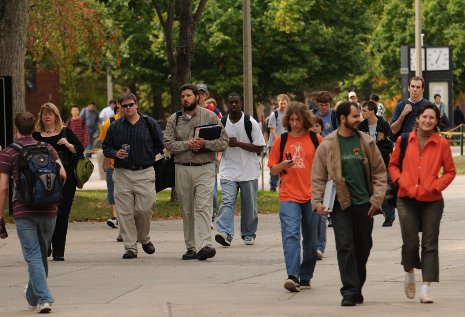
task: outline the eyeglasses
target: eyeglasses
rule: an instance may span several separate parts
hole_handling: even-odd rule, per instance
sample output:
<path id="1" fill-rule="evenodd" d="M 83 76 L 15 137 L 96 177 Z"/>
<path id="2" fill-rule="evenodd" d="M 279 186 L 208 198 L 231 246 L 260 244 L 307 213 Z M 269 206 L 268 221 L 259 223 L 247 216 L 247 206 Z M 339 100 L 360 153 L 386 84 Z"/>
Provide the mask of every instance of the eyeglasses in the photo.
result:
<path id="1" fill-rule="evenodd" d="M 130 107 L 128 108 L 132 108 L 135 104 L 136 103 L 130 103 L 126 104 L 121 104 L 121 107 L 124 108 L 124 109 Z"/>

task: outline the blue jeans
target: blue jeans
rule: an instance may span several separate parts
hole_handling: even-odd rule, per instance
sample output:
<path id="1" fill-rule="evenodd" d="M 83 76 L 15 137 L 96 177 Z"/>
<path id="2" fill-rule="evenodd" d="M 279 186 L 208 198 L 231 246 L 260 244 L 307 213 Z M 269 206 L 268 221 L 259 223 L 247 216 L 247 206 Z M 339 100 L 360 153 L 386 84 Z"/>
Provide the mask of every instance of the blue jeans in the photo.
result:
<path id="1" fill-rule="evenodd" d="M 257 201 L 258 179 L 248 181 L 238 182 L 224 179 L 220 179 L 220 182 L 222 190 L 222 201 L 220 205 L 218 218 L 217 219 L 217 232 L 223 232 L 227 234 L 230 241 L 233 239 L 234 233 L 234 209 L 239 189 L 241 193 L 241 236 L 243 239 L 247 236 L 256 237 L 256 232 L 258 224 Z"/>
<path id="2" fill-rule="evenodd" d="M 106 171 L 106 175 L 107 195 L 107 200 L 108 204 L 113 205 L 115 204 L 114 193 L 114 186 L 113 175 L 114 169 L 112 168 L 107 168 Z"/>
<path id="3" fill-rule="evenodd" d="M 302 281 L 310 281 L 312 278 L 317 259 L 317 236 L 319 220 L 318 214 L 313 211 L 310 201 L 304 203 L 300 203 L 289 201 L 285 201 L 280 203 L 280 212 L 279 212 L 286 269 L 288 275 L 298 278 Z M 301 235 L 303 239 L 301 247 Z M 301 260 L 301 251 L 303 255 Z"/>
<path id="4" fill-rule="evenodd" d="M 86 146 L 85 150 L 89 151 L 93 149 L 93 145 L 94 137 L 93 139 L 94 134 L 97 129 L 96 128 L 92 128 L 88 127 L 89 141 L 88 145 Z M 90 153 L 86 153 L 86 157 L 90 158 Z"/>
<path id="5" fill-rule="evenodd" d="M 395 207 L 387 202 L 387 201 L 386 197 L 383 201 L 381 208 L 385 214 L 386 215 L 386 219 L 393 220 L 395 220 Z"/>
<path id="6" fill-rule="evenodd" d="M 215 178 L 213 194 L 213 205 L 212 216 L 212 220 L 213 222 L 217 215 L 217 208 L 218 184 L 217 180 L 218 170 L 218 161 L 216 160 L 212 163 L 214 164 L 215 174 Z"/>
<path id="7" fill-rule="evenodd" d="M 270 181 L 269 179 L 270 188 L 272 188 L 276 189 L 278 186 L 279 179 L 279 175 L 272 175 L 270 169 Z M 268 148 L 268 154 L 270 153 L 271 149 L 272 148 Z"/>
<path id="8" fill-rule="evenodd" d="M 42 217 L 36 216 L 16 219 L 16 227 L 24 258 L 28 265 L 29 279 L 26 295 L 26 299 L 30 305 L 34 306 L 48 302 L 53 303 L 53 298 L 47 283 L 48 270 L 47 255 L 48 248 L 54 231 L 56 219 L 55 217 Z"/>
<path id="9" fill-rule="evenodd" d="M 327 233 L 326 235 L 327 229 L 327 217 L 325 216 L 319 216 L 319 222 L 318 241 L 318 248 L 322 253 L 323 251 L 324 254 L 326 245 L 327 237 L 326 239 Z"/>

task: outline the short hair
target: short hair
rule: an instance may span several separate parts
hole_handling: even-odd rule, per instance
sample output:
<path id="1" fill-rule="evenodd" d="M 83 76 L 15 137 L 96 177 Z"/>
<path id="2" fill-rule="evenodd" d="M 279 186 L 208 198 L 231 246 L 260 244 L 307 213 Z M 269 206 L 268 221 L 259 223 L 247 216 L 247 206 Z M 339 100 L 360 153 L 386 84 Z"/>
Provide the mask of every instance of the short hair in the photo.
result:
<path id="1" fill-rule="evenodd" d="M 367 101 L 363 102 L 361 108 L 367 107 L 369 111 L 373 111 L 376 116 L 377 110 L 378 112 L 378 107 L 375 101 L 371 100 L 369 101 Z"/>
<path id="2" fill-rule="evenodd" d="M 92 101 L 87 104 L 89 105 L 95 105 L 97 104 L 93 101 Z"/>
<path id="3" fill-rule="evenodd" d="M 424 80 L 423 78 L 418 76 L 413 76 L 415 77 L 411 77 L 409 80 L 408 84 L 410 87 L 410 85 L 413 80 L 417 81 L 421 81 L 422 83 L 422 88 L 424 88 Z"/>
<path id="4" fill-rule="evenodd" d="M 185 84 L 181 86 L 179 91 L 181 92 L 185 90 L 191 90 L 195 96 L 198 96 L 199 94 L 199 92 L 196 86 L 197 85 L 191 84 Z"/>
<path id="5" fill-rule="evenodd" d="M 440 119 L 440 111 L 438 107 L 432 103 L 430 102 L 428 102 L 424 104 L 417 110 L 416 114 L 416 118 L 419 119 L 420 116 L 428 109 L 432 109 L 435 113 L 437 121 L 436 125 L 434 128 L 434 129 L 437 133 L 439 130 L 439 126 L 438 126 Z"/>
<path id="6" fill-rule="evenodd" d="M 241 102 L 242 102 L 240 94 L 236 92 L 231 92 L 231 93 L 227 95 L 226 100 L 228 102 L 230 101 L 228 100 L 232 97 L 238 97 Z"/>
<path id="7" fill-rule="evenodd" d="M 287 130 L 287 131 L 291 131 L 290 120 L 290 115 L 295 114 L 301 118 L 302 118 L 303 125 L 305 130 L 307 130 L 311 128 L 315 122 L 315 115 L 311 113 L 306 105 L 300 102 L 291 102 L 287 108 L 286 111 L 285 115 L 283 119 L 282 124 Z"/>
<path id="8" fill-rule="evenodd" d="M 77 108 L 79 110 L 80 109 L 79 106 L 78 106 L 74 104 L 72 105 L 71 106 L 71 110 L 73 108 Z"/>
<path id="9" fill-rule="evenodd" d="M 210 98 L 206 100 L 205 103 L 208 104 L 212 104 L 216 107 L 217 107 L 217 103 L 215 99 L 214 98 Z"/>
<path id="10" fill-rule="evenodd" d="M 49 102 L 46 103 L 42 105 L 37 119 L 36 118 L 35 130 L 39 132 L 44 132 L 45 128 L 42 119 L 42 115 L 44 111 L 49 111 L 53 112 L 56 118 L 55 127 L 56 131 L 61 131 L 64 125 L 63 124 L 62 119 L 60 113 L 58 109 L 53 103 Z"/>
<path id="11" fill-rule="evenodd" d="M 275 98 L 278 100 L 285 100 L 289 102 L 290 102 L 290 99 L 288 95 L 286 94 L 280 94 Z"/>
<path id="12" fill-rule="evenodd" d="M 316 96 L 316 102 L 319 103 L 331 103 L 333 98 L 332 97 L 328 91 L 320 91 Z"/>
<path id="13" fill-rule="evenodd" d="M 25 111 L 17 114 L 16 115 L 14 120 L 15 124 L 16 127 L 20 134 L 24 136 L 28 136 L 31 135 L 34 130 L 35 126 L 35 122 L 36 118 L 35 117 L 32 113 Z"/>
<path id="14" fill-rule="evenodd" d="M 118 103 L 113 99 L 112 98 L 109 102 L 109 105 Z"/>
<path id="15" fill-rule="evenodd" d="M 439 94 L 435 94 L 433 98 L 434 99 L 436 99 L 436 97 L 440 97 L 441 99 L 441 95 Z"/>
<path id="16" fill-rule="evenodd" d="M 373 93 L 373 94 L 370 95 L 370 100 L 372 100 L 378 102 L 379 102 L 380 99 L 378 95 Z"/>
<path id="17" fill-rule="evenodd" d="M 129 91 L 128 91 L 121 93 L 118 97 L 118 104 L 120 104 L 124 101 L 122 100 L 131 100 L 135 102 L 136 103 L 138 103 L 137 98 L 134 94 Z"/>
<path id="18" fill-rule="evenodd" d="M 343 102 L 339 104 L 336 110 L 336 115 L 337 121 L 339 125 L 341 124 L 341 120 L 340 117 L 343 116 L 347 117 L 350 114 L 352 106 L 358 109 L 358 107 L 357 103 L 350 101 L 343 101 Z"/>

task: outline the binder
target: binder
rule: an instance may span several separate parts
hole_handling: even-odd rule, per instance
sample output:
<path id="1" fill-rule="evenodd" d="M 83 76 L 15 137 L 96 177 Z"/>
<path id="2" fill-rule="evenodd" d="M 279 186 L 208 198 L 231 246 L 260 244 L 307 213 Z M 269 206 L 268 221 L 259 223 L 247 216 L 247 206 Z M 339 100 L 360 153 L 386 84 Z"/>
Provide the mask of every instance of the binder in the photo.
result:
<path id="1" fill-rule="evenodd" d="M 197 138 L 202 138 L 206 140 L 212 140 L 217 139 L 220 137 L 222 128 L 221 126 L 214 124 L 210 125 L 195 126 L 194 130 L 194 137 Z"/>
<path id="2" fill-rule="evenodd" d="M 331 212 L 332 212 L 334 205 L 335 198 L 336 194 L 336 190 L 334 180 L 328 180 L 326 183 L 324 195 L 322 204 L 326 207 L 326 211 Z"/>
<path id="3" fill-rule="evenodd" d="M 219 138 L 221 134 L 222 128 L 223 127 L 215 124 L 211 124 L 209 125 L 196 126 L 194 129 L 194 137 L 197 138 L 202 138 L 206 140 L 214 140 Z M 198 151 L 192 151 L 193 153 L 198 154 L 204 153 L 211 152 L 210 150 L 203 148 Z"/>

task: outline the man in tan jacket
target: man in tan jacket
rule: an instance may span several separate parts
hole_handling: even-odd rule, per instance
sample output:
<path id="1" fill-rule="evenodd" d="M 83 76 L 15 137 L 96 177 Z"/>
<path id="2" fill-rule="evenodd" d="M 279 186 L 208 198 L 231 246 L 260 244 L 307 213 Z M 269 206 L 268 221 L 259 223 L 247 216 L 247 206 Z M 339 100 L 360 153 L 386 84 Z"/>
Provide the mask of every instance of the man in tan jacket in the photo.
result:
<path id="1" fill-rule="evenodd" d="M 327 136 L 317 149 L 312 168 L 312 203 L 313 209 L 323 216 L 328 216 L 327 207 L 323 205 L 323 197 L 327 180 L 333 180 L 336 188 L 336 198 L 331 214 L 335 238 L 338 262 L 342 284 L 341 293 L 343 297 L 341 306 L 353 306 L 363 303 L 362 288 L 366 279 L 366 265 L 372 245 L 373 216 L 380 207 L 383 201 L 386 189 L 386 169 L 381 155 L 374 141 L 367 135 L 358 131 L 358 127 L 360 123 L 360 111 L 356 103 L 348 101 L 339 105 L 336 112 L 339 128 Z"/>

